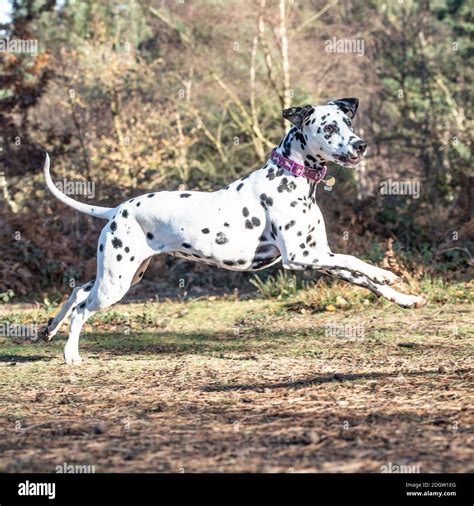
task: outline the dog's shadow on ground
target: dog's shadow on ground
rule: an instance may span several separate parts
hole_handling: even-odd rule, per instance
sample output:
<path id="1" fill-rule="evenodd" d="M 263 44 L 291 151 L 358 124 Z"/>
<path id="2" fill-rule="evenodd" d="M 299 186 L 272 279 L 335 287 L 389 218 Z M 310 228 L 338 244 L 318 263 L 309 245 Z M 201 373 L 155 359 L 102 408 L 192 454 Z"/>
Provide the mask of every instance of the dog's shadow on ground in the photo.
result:
<path id="1" fill-rule="evenodd" d="M 46 361 L 50 361 L 53 357 L 42 355 L 18 355 L 7 354 L 3 355 L 0 355 L 0 363 L 24 363 L 31 362 Z"/>
<path id="2" fill-rule="evenodd" d="M 288 338 L 288 333 L 284 331 L 272 331 L 265 335 L 272 338 L 267 345 L 256 345 L 255 335 L 247 336 L 237 336 L 232 333 L 212 332 L 185 332 L 181 333 L 173 332 L 159 331 L 153 333 L 153 343 L 144 338 L 150 334 L 144 334 L 142 340 L 140 333 L 134 333 L 120 342 L 113 342 L 117 334 L 112 332 L 103 332 L 88 341 L 87 337 L 81 342 L 87 346 L 87 351 L 100 352 L 113 356 L 124 356 L 129 355 L 148 356 L 172 354 L 177 355 L 196 354 L 200 353 L 211 356 L 222 353 L 239 352 L 245 354 L 250 354 L 264 352 L 272 348 L 272 342 L 280 338 L 284 339 Z M 316 375 L 296 381 L 225 384 L 215 384 L 203 387 L 201 391 L 212 392 L 237 391 L 260 391 L 268 389 L 302 388 L 314 385 L 335 382 L 362 381 L 390 379 L 400 379 L 414 377 L 436 377 L 440 375 L 439 369 L 403 372 L 397 371 L 377 371 L 359 372 L 348 374 L 330 374 Z M 304 338 L 309 329 L 314 332 L 314 328 L 301 330 L 299 337 Z M 464 374 L 472 371 L 472 369 L 456 370 L 456 374 Z"/>
<path id="3" fill-rule="evenodd" d="M 312 376 L 308 378 L 294 381 L 289 381 L 273 383 L 269 382 L 252 384 L 237 384 L 215 385 L 204 387 L 202 391 L 211 392 L 236 391 L 261 391 L 265 389 L 302 388 L 309 386 L 320 384 L 335 382 L 356 381 L 362 381 L 394 378 L 401 379 L 411 377 L 417 377 L 440 376 L 439 370 L 426 370 L 424 371 L 416 371 L 403 373 L 397 372 L 365 372 L 350 374 L 329 374 Z M 473 369 L 456 370 L 456 374 L 470 373 Z"/>

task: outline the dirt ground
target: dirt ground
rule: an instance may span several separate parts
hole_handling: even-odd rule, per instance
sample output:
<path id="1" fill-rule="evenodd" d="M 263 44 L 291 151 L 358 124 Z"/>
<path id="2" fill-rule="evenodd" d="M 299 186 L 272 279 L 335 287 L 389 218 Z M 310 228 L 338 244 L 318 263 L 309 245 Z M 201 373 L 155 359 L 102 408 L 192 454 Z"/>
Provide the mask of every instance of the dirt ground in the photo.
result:
<path id="1" fill-rule="evenodd" d="M 96 472 L 381 472 L 411 465 L 414 472 L 474 472 L 472 335 L 473 323 L 472 306 L 465 304 L 432 304 L 420 310 L 406 311 L 385 302 L 344 311 L 311 312 L 274 300 L 226 300 L 211 298 L 186 302 L 169 301 L 118 305 L 87 323 L 81 345 L 82 367 L 65 366 L 61 360 L 66 328 L 50 343 L 30 343 L 20 338 L 0 337 L 0 470 L 10 472 L 34 471 L 55 472 L 58 465 L 93 465 Z M 55 312 L 18 305 L 2 306 L 2 318 L 12 322 L 42 321 Z"/>

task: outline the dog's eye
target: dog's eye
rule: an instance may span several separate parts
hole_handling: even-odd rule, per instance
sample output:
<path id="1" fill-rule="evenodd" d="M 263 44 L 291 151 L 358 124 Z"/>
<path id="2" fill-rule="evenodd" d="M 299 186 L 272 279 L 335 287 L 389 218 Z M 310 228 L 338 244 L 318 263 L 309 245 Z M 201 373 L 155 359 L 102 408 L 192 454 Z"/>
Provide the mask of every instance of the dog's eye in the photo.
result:
<path id="1" fill-rule="evenodd" d="M 324 132 L 329 133 L 335 132 L 334 131 L 334 126 L 330 124 L 329 124 L 324 127 Z"/>

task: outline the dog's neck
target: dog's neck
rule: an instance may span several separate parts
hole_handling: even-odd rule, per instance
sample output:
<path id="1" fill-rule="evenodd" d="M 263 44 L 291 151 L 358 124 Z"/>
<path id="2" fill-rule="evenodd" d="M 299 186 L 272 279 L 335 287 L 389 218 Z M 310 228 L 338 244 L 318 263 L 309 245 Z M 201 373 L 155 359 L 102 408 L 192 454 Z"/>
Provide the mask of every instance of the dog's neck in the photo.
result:
<path id="1" fill-rule="evenodd" d="M 302 132 L 295 127 L 292 127 L 280 143 L 276 150 L 281 155 L 295 162 L 311 169 L 319 169 L 325 164 L 325 160 L 319 155 L 313 155 L 310 151 L 306 140 Z"/>

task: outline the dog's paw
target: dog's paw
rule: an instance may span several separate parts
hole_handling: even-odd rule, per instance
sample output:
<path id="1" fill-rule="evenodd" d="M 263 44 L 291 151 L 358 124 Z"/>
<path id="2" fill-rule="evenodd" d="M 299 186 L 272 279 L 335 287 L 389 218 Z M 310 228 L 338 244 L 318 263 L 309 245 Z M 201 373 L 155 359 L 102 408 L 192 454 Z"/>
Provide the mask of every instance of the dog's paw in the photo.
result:
<path id="1" fill-rule="evenodd" d="M 415 296 L 413 297 L 417 299 L 416 300 L 413 307 L 418 308 L 420 308 L 426 306 L 428 300 L 421 296 Z"/>
<path id="2" fill-rule="evenodd" d="M 398 294 L 397 298 L 394 300 L 400 307 L 408 309 L 416 308 L 420 308 L 426 305 L 428 301 L 424 297 L 420 296 L 415 296 L 402 294 Z"/>
<path id="3" fill-rule="evenodd" d="M 51 341 L 52 336 L 49 330 L 49 327 L 46 325 L 40 329 L 38 333 L 37 340 Z"/>
<path id="4" fill-rule="evenodd" d="M 64 359 L 66 364 L 69 365 L 79 365 L 82 363 L 82 359 L 77 351 L 72 351 L 65 349 L 64 352 Z"/>

